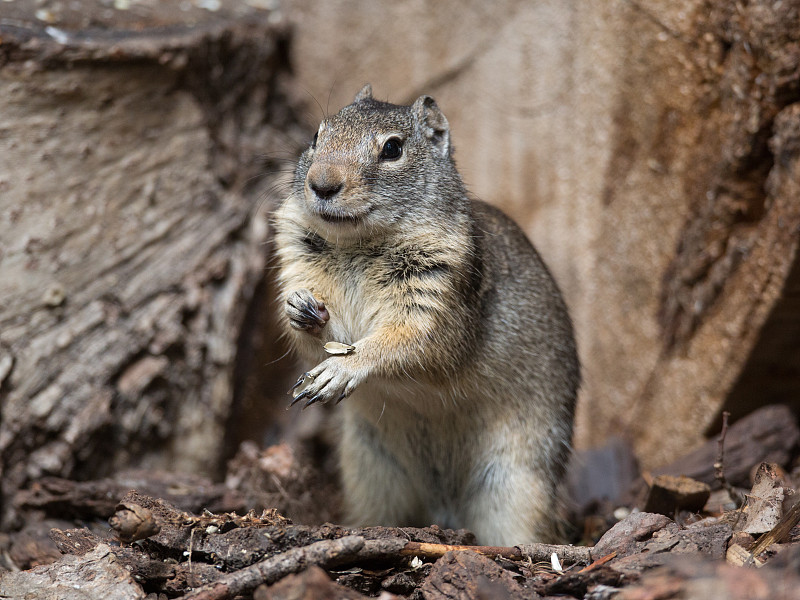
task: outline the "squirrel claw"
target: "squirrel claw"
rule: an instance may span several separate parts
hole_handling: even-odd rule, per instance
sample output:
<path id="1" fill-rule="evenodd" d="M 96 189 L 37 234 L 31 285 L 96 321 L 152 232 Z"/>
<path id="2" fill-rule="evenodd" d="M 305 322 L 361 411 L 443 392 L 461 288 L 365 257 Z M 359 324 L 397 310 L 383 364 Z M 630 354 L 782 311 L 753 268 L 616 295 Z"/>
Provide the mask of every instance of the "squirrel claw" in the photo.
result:
<path id="1" fill-rule="evenodd" d="M 291 394 L 299 387 L 309 379 L 314 379 L 307 371 L 300 376 L 295 384 L 289 389 L 287 393 Z"/>
<path id="2" fill-rule="evenodd" d="M 304 404 L 303 409 L 304 409 L 308 407 L 313 404 L 322 400 L 322 395 L 318 394 L 307 400 L 308 401 Z"/>
<path id="3" fill-rule="evenodd" d="M 301 400 L 308 396 L 308 392 L 307 391 L 303 391 L 296 396 L 294 398 L 290 404 L 289 407 L 293 406 L 299 402 Z"/>
<path id="4" fill-rule="evenodd" d="M 301 400 L 305 400 L 303 408 L 315 404 L 338 403 L 351 394 L 366 377 L 364 369 L 353 369 L 348 363 L 348 357 L 340 356 L 334 356 L 325 360 L 300 378 L 293 389 L 293 400 L 289 406 L 293 406 Z"/>

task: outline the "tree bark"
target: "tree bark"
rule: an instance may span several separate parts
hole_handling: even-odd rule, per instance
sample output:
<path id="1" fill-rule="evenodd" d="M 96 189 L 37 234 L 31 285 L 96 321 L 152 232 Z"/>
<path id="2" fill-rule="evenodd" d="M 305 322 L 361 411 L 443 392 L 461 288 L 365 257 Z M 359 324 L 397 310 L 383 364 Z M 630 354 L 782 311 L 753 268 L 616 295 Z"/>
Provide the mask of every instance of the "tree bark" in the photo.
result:
<path id="1" fill-rule="evenodd" d="M 245 313 L 265 272 L 267 223 L 263 212 L 275 181 L 264 175 L 276 166 L 256 156 L 293 149 L 289 136 L 296 121 L 286 94 L 284 48 L 289 34 L 276 13 L 226 1 L 214 12 L 171 2 L 120 10 L 102 2 L 64 3 L 50 12 L 32 1 L 4 4 L 0 29 L 0 239 L 0 483 L 6 523 L 13 516 L 7 499 L 20 487 L 41 475 L 96 476 L 129 465 L 211 473 L 218 467 L 233 395 L 233 374 Z"/>
<path id="2" fill-rule="evenodd" d="M 68 555 L 49 565 L 21 572 L 6 572 L 0 580 L 0 594 L 5 598 L 37 598 L 41 600 L 85 600 L 89 598 L 113 598 L 119 600 L 144 600 L 146 595 L 130 574 L 118 561 L 109 547 L 102 543 L 90 552 L 81 556 Z"/>

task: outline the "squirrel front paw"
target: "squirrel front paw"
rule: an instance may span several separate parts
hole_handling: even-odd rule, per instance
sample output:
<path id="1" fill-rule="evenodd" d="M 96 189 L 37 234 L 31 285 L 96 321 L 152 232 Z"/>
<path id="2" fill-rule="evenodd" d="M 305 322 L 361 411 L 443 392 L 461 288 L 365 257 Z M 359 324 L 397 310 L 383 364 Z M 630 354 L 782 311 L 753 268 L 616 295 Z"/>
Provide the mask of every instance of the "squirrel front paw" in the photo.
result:
<path id="1" fill-rule="evenodd" d="M 332 401 L 337 403 L 350 395 L 365 378 L 364 373 L 348 366 L 346 357 L 337 357 L 327 359 L 308 372 L 303 374 L 290 391 L 294 396 L 291 406 L 306 398 L 304 408 L 316 402 L 324 403 Z"/>
<path id="2" fill-rule="evenodd" d="M 307 332 L 311 334 L 318 335 L 330 319 L 330 315 L 323 302 L 317 300 L 309 290 L 305 289 L 301 289 L 293 292 L 287 297 L 285 309 L 291 326 L 295 329 Z"/>

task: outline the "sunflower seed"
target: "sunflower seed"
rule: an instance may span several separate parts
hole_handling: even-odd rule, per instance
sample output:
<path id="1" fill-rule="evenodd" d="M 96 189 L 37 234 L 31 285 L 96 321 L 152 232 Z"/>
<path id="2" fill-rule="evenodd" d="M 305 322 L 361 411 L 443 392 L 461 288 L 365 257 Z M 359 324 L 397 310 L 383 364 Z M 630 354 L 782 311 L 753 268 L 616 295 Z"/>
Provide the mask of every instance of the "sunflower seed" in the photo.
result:
<path id="1" fill-rule="evenodd" d="M 350 353 L 354 351 L 355 347 L 351 345 L 341 343 L 332 341 L 325 344 L 324 348 L 327 353 L 334 355 L 345 355 Z"/>

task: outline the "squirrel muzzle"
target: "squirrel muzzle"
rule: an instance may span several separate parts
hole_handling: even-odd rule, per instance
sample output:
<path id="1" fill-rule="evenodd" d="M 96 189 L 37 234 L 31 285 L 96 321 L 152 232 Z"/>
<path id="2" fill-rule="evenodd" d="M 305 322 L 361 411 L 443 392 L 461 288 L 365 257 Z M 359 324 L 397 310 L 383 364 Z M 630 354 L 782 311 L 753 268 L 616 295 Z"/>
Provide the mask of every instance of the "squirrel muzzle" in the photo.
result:
<path id="1" fill-rule="evenodd" d="M 369 205 L 358 200 L 358 194 L 353 194 L 351 185 L 344 170 L 335 164 L 320 162 L 315 162 L 309 169 L 306 177 L 305 188 L 305 196 L 310 209 L 325 222 L 330 223 L 354 224 L 367 215 L 370 211 Z"/>
<path id="2" fill-rule="evenodd" d="M 344 174 L 333 165 L 316 163 L 310 167 L 306 178 L 307 192 L 312 195 L 315 203 L 322 205 L 331 203 L 342 190 L 344 188 L 345 180 Z"/>

